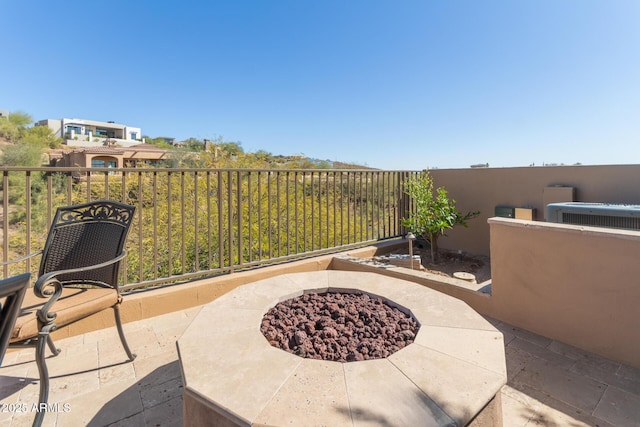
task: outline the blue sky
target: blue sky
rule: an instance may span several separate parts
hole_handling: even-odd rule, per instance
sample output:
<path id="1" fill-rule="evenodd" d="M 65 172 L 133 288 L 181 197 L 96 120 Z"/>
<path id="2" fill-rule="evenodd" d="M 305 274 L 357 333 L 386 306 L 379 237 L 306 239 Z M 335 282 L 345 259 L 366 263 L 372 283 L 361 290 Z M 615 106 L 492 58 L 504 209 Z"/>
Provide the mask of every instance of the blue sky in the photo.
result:
<path id="1" fill-rule="evenodd" d="M 222 136 L 225 140 L 241 142 L 246 151 L 266 150 L 275 154 L 304 154 L 315 158 L 353 162 L 386 169 L 463 168 L 479 162 L 501 167 L 549 163 L 615 164 L 640 163 L 640 0 L 494 0 L 442 1 L 313 0 L 143 1 L 70 1 L 0 0 L 0 37 L 3 55 L 0 64 L 0 109 L 25 111 L 38 119 L 72 117 L 115 122 L 141 127 L 144 135 L 202 139 Z"/>

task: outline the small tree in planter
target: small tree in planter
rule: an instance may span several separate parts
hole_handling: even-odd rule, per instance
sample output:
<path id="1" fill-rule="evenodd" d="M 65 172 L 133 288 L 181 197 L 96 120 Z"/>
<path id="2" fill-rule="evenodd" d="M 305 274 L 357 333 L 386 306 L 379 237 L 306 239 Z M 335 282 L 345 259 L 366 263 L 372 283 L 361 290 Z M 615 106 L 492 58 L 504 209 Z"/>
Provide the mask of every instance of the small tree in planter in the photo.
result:
<path id="1" fill-rule="evenodd" d="M 413 199 L 416 208 L 410 213 L 408 218 L 402 219 L 402 224 L 411 232 L 418 236 L 423 236 L 430 244 L 431 262 L 435 264 L 438 260 L 438 238 L 445 235 L 445 230 L 450 229 L 457 225 L 468 226 L 466 221 L 479 215 L 479 210 L 462 215 L 455 206 L 456 201 L 448 198 L 448 193 L 442 186 L 434 190 L 433 181 L 428 172 L 409 177 L 404 183 L 404 192 Z"/>

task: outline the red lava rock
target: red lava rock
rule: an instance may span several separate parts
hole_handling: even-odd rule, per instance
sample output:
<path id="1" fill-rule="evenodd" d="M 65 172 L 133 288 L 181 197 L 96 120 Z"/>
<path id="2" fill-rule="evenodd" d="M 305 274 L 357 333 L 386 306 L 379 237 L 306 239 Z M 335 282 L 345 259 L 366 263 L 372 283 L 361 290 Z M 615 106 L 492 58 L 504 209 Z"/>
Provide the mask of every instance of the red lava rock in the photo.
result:
<path id="1" fill-rule="evenodd" d="M 397 308 L 389 306 L 380 298 L 373 298 L 366 294 L 354 293 L 331 293 L 319 294 L 311 293 L 279 303 L 264 315 L 261 325 L 261 331 L 271 345 L 291 353 L 307 358 L 344 362 L 384 358 L 405 347 L 414 341 L 419 328 L 417 321 Z"/>

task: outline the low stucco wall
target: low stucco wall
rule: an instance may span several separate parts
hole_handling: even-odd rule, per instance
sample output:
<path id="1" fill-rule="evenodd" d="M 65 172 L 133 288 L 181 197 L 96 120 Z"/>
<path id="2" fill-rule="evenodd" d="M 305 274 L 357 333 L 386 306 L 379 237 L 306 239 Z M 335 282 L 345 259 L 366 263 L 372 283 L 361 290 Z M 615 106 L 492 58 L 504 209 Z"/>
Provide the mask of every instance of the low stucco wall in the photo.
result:
<path id="1" fill-rule="evenodd" d="M 640 329 L 638 325 L 638 312 L 640 308 L 640 263 L 637 258 L 640 253 L 640 232 L 576 226 L 497 218 L 488 220 L 491 231 L 491 249 L 492 283 L 491 310 L 494 317 L 513 325 L 635 367 L 640 367 Z"/>

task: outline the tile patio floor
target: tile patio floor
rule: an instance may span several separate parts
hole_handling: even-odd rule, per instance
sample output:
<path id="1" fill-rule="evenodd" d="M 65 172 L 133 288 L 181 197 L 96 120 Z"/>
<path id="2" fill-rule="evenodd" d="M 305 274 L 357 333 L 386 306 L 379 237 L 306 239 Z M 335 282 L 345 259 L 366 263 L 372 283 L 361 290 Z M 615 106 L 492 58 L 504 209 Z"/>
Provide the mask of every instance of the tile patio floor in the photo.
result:
<path id="1" fill-rule="evenodd" d="M 125 325 L 125 331 L 131 347 L 138 356 L 134 363 L 127 362 L 115 328 L 111 328 L 57 341 L 62 353 L 57 357 L 47 359 L 51 377 L 50 402 L 58 411 L 46 413 L 43 426 L 182 426 L 182 384 L 175 342 L 201 308 L 197 307 Z M 508 375 L 508 383 L 502 390 L 504 427 L 537 426 L 640 426 L 640 370 L 605 359 L 511 326 L 489 319 L 504 335 Z M 31 426 L 33 413 L 3 412 L 25 407 L 29 411 L 38 394 L 37 368 L 33 359 L 33 348 L 8 353 L 0 370 L 0 402 L 5 405 L 0 413 L 0 426 Z"/>

